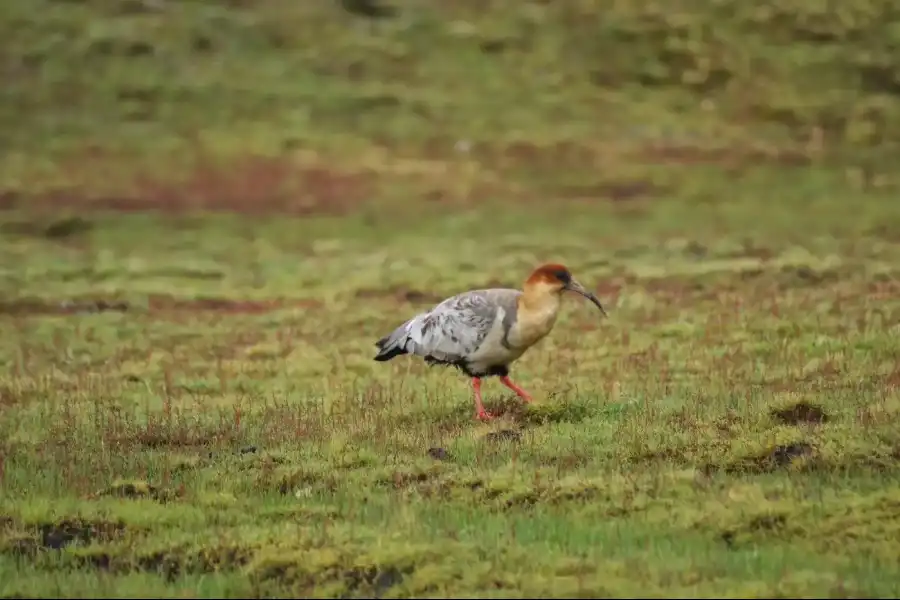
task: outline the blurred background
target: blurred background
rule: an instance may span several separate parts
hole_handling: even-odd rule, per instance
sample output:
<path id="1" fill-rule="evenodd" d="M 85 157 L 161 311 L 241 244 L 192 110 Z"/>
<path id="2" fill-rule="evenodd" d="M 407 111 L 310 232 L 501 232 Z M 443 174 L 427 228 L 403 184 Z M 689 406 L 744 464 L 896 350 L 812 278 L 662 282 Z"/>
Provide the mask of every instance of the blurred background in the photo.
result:
<path id="1" fill-rule="evenodd" d="M 4 206 L 4 293 L 49 301 L 101 294 L 106 303 L 148 302 L 146 297 L 331 298 L 410 286 L 439 294 L 476 281 L 514 285 L 537 261 L 559 260 L 616 288 L 640 278 L 687 270 L 759 268 L 761 263 L 812 269 L 836 249 L 826 236 L 870 236 L 895 242 L 898 139 L 900 135 L 900 9 L 891 0 L 861 0 L 839 7 L 808 0 L 782 7 L 725 0 L 522 2 L 515 6 L 487 1 L 424 2 L 249 0 L 9 0 L 2 21 L 0 205 Z M 62 309 L 23 305 L 6 312 Z M 697 259 L 726 261 L 697 268 Z"/>
<path id="2" fill-rule="evenodd" d="M 896 186 L 894 161 L 900 129 L 899 7 L 889 0 L 859 0 L 839 7 L 812 0 L 803 0 L 784 7 L 725 0 L 522 2 L 513 7 L 493 1 L 401 2 L 381 6 L 381 0 L 304 3 L 281 0 L 9 0 L 2 22 L 2 204 L 173 210 L 185 206 L 317 214 L 366 210 L 372 201 L 395 200 L 438 208 L 504 199 L 559 201 L 573 199 L 628 203 L 662 195 L 703 196 L 689 183 L 710 171 L 739 175 L 765 166 L 776 180 L 813 166 L 835 171 L 834 181 L 862 192 Z"/>

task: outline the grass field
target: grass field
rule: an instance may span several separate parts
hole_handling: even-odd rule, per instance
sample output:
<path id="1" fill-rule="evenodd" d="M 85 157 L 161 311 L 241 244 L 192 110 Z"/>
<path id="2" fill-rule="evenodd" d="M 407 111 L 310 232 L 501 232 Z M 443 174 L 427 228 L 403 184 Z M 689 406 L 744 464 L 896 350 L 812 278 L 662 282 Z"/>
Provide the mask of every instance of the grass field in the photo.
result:
<path id="1" fill-rule="evenodd" d="M 514 12 L 497 2 L 398 2 L 396 15 L 370 20 L 331 4 L 283 0 L 203 1 L 9 0 L 0 33 L 0 137 L 0 572 L 0 597 L 894 597 L 900 593 L 900 207 L 900 72 L 893 57 L 900 45 L 892 1 L 859 0 L 832 14 L 807 0 L 792 7 L 710 0 L 678 1 L 666 12 L 650 1 L 524 2 Z M 534 265 L 561 261 L 606 304 L 608 319 L 577 297 L 569 298 L 552 334 L 515 364 L 511 375 L 537 399 L 527 408 L 494 379 L 484 383 L 485 404 L 499 418 L 477 422 L 467 378 L 408 357 L 376 364 L 374 341 L 447 295 L 488 285 L 520 286 Z"/>

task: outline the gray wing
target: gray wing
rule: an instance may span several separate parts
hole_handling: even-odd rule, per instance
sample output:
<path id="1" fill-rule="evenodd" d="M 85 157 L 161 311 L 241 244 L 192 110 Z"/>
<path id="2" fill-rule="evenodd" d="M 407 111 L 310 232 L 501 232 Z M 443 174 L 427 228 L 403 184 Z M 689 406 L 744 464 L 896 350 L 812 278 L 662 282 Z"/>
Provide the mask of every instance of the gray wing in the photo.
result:
<path id="1" fill-rule="evenodd" d="M 496 292 L 500 290 L 477 290 L 451 297 L 436 306 L 428 312 L 417 315 L 399 327 L 379 344 L 382 355 L 394 349 L 425 357 L 431 357 L 440 361 L 455 362 L 466 358 L 476 351 L 494 325 L 500 306 Z"/>

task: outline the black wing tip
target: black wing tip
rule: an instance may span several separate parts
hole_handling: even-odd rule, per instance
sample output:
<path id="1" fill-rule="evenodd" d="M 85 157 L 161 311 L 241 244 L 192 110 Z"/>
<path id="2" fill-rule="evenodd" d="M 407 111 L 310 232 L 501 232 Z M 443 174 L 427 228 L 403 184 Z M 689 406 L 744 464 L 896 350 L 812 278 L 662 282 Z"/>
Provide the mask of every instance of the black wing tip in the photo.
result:
<path id="1" fill-rule="evenodd" d="M 406 350 L 396 346 L 388 347 L 388 343 L 390 336 L 386 336 L 378 340 L 375 344 L 379 351 L 374 358 L 375 361 L 382 362 L 390 360 L 395 357 L 400 355 L 407 354 Z"/>
<path id="2" fill-rule="evenodd" d="M 385 351 L 383 350 L 377 354 L 374 358 L 375 361 L 381 362 L 388 361 L 398 356 L 403 355 L 408 353 L 404 349 L 395 347 Z"/>

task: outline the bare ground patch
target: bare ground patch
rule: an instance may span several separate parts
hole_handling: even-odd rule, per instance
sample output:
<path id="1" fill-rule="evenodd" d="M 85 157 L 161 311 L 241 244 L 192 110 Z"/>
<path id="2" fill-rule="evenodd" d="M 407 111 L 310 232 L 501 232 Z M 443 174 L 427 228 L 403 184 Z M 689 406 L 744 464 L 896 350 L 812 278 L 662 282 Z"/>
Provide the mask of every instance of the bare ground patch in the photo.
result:
<path id="1" fill-rule="evenodd" d="M 772 410 L 770 414 L 781 423 L 789 425 L 798 425 L 804 423 L 816 424 L 825 423 L 830 419 L 821 407 L 805 402 L 799 402 L 781 409 Z"/>
<path id="2" fill-rule="evenodd" d="M 794 461 L 810 458 L 816 456 L 816 450 L 811 444 L 804 442 L 795 442 L 782 445 L 778 445 L 752 456 L 742 458 L 727 466 L 725 472 L 731 474 L 750 474 L 774 472 L 779 469 L 790 467 Z"/>
<path id="3" fill-rule="evenodd" d="M 321 305 L 315 300 L 242 300 L 210 297 L 204 298 L 179 298 L 167 295 L 153 295 L 148 298 L 146 306 L 133 304 L 127 301 L 113 298 L 81 298 L 56 300 L 39 298 L 17 298 L 0 302 L 0 316 L 24 317 L 29 316 L 56 316 L 111 312 L 148 312 L 154 314 L 189 312 L 201 312 L 223 314 L 261 314 L 285 308 L 314 308 Z"/>
<path id="4" fill-rule="evenodd" d="M 283 213 L 298 215 L 330 214 L 339 215 L 347 214 L 372 197 L 375 177 L 371 172 L 354 172 L 322 164 L 302 164 L 288 156 L 246 156 L 239 159 L 219 160 L 203 157 L 195 159 L 189 167 L 175 170 L 159 167 L 150 172 L 130 169 L 135 173 L 113 184 L 98 184 L 99 174 L 110 170 L 110 164 L 103 165 L 102 157 L 92 155 L 85 158 L 69 161 L 62 166 L 63 172 L 72 173 L 72 184 L 35 194 L 0 191 L 0 208 L 15 209 L 66 211 L 103 210 L 122 212 L 150 211 L 176 214 L 192 211 L 217 211 L 259 215 Z M 49 237 L 71 235 L 73 222 L 36 231 L 19 231 Z M 112 158 L 113 164 L 123 163 L 122 159 Z"/>
<path id="5" fill-rule="evenodd" d="M 56 521 L 49 521 L 31 525 L 25 525 L 10 519 L 0 523 L 0 553 L 10 554 L 16 556 L 32 557 L 41 550 L 58 550 L 77 543 L 88 544 L 95 541 L 106 542 L 117 540 L 127 536 L 128 528 L 124 523 L 117 521 L 73 519 L 64 518 Z"/>
<path id="6" fill-rule="evenodd" d="M 622 167 L 639 163 L 646 165 L 723 165 L 737 169 L 759 164 L 802 166 L 810 161 L 803 152 L 790 149 L 744 146 L 712 148 L 690 145 L 655 144 L 634 149 L 615 141 L 590 143 L 575 141 L 537 142 L 519 141 L 491 144 L 476 143 L 462 152 L 457 144 L 442 139 L 409 151 L 406 159 L 395 154 L 368 164 L 365 169 L 353 169 L 290 153 L 269 156 L 253 155 L 218 160 L 201 149 L 181 165 L 162 164 L 140 167 L 135 160 L 89 149 L 58 164 L 63 184 L 34 194 L 26 190 L 0 190 L 0 209 L 71 211 L 104 210 L 122 212 L 150 211 L 177 214 L 193 211 L 218 211 L 244 214 L 347 215 L 376 196 L 378 180 L 418 181 L 424 186 L 416 201 L 449 204 L 486 198 L 506 198 L 517 202 L 545 200 L 548 195 L 560 200 L 606 200 L 626 206 L 667 196 L 673 187 L 638 169 Z M 85 222 L 76 217 L 36 227 L 15 227 L 7 232 L 58 239 L 72 237 L 86 231 Z M 114 183 L 103 173 L 120 172 Z"/>
<path id="7" fill-rule="evenodd" d="M 54 568 L 60 550 L 75 546 L 74 552 L 67 556 L 75 565 L 119 573 L 138 571 L 156 572 L 170 579 L 184 572 L 210 573 L 225 568 L 235 568 L 247 563 L 255 548 L 227 545 L 216 545 L 196 548 L 177 545 L 162 550 L 146 549 L 138 543 L 127 550 L 115 546 L 115 542 L 143 537 L 148 531 L 117 521 L 65 518 L 32 524 L 19 523 L 12 520 L 0 521 L 0 553 L 26 559 L 39 568 Z"/>
<path id="8" fill-rule="evenodd" d="M 89 221 L 77 216 L 69 217 L 55 217 L 43 220 L 39 219 L 23 221 L 16 221 L 0 224 L 0 233 L 15 236 L 41 238 L 49 240 L 62 240 L 79 236 L 92 230 L 93 224 Z M 2 201 L 0 201 L 0 208 L 2 208 Z"/>
<path id="9" fill-rule="evenodd" d="M 4 301 L 0 301 L 0 316 L 11 316 L 15 317 L 34 316 L 66 315 L 90 313 L 115 312 L 126 312 L 132 308 L 128 302 L 112 299 L 71 299 L 53 300 L 34 298 L 18 298 Z"/>

